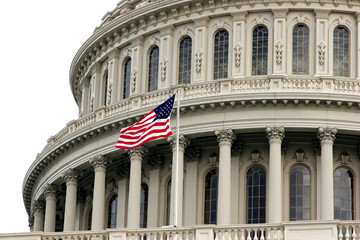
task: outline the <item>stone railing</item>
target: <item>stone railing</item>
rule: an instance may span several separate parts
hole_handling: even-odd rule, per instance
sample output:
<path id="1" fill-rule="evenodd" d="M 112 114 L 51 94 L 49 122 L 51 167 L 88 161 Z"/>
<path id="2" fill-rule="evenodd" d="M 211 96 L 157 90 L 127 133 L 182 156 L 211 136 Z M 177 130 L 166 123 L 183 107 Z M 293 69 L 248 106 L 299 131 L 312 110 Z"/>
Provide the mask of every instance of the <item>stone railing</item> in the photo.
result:
<path id="1" fill-rule="evenodd" d="M 210 225 L 201 225 L 190 227 L 171 227 L 136 229 L 107 229 L 103 231 L 88 231 L 66 232 L 56 232 L 48 233 L 38 232 L 6 234 L 0 234 L 0 240 L 95 240 L 188 240 L 297 240 L 301 239 L 324 240 L 360 240 L 360 221 L 344 221 L 334 220 L 332 221 L 301 221 L 287 222 L 280 224 L 249 224 L 222 226 Z"/>
<path id="2" fill-rule="evenodd" d="M 342 80 L 315 78 L 308 78 L 304 79 L 291 77 L 285 78 L 275 78 L 263 78 L 247 80 L 225 80 L 197 83 L 180 86 L 182 93 L 180 97 L 183 100 L 189 100 L 199 98 L 234 95 L 257 93 L 270 93 L 279 92 L 284 93 L 288 92 L 307 93 L 320 93 L 356 95 L 360 95 L 360 81 L 356 80 Z M 67 124 L 67 126 L 54 136 L 49 139 L 47 144 L 44 149 L 60 141 L 74 132 L 110 117 L 126 114 L 132 111 L 147 108 L 155 107 L 170 97 L 175 92 L 177 87 L 172 88 L 130 97 L 129 99 L 98 109 L 91 113 Z M 256 100 L 256 94 L 252 96 Z"/>

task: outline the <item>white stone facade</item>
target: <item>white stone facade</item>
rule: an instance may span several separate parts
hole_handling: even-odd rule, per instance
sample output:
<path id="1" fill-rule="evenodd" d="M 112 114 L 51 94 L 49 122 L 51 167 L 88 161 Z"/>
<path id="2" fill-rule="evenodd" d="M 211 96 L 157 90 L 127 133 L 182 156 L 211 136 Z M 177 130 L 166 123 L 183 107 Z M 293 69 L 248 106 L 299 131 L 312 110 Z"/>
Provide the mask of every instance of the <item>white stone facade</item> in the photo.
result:
<path id="1" fill-rule="evenodd" d="M 360 2 L 351 0 L 153 0 L 149 1 L 121 0 L 115 9 L 104 16 L 103 22 L 77 52 L 70 68 L 70 86 L 79 109 L 79 118 L 67 124 L 65 128 L 49 139 L 48 143 L 32 164 L 24 179 L 23 196 L 32 231 L 45 231 L 31 239 L 59 238 L 82 236 L 116 239 L 147 236 L 152 239 L 179 235 L 185 239 L 214 239 L 214 234 L 220 239 L 360 239 L 360 70 Z M 167 99 L 180 87 L 180 112 L 180 165 L 174 165 L 174 139 L 158 139 L 131 151 L 115 149 L 120 129 L 136 122 L 145 114 Z M 298 25 L 306 28 L 309 34 L 304 38 L 308 44 L 305 53 L 306 74 L 294 74 L 294 30 Z M 186 38 L 191 38 L 190 83 L 179 84 L 180 44 Z M 350 199 L 336 199 L 339 186 L 333 176 L 345 168 L 351 182 Z M 216 206 L 207 207 L 206 192 L 207 176 L 215 168 L 218 175 Z M 156 88 L 149 92 L 149 57 L 155 48 L 159 49 Z M 183 179 L 177 201 L 182 203 L 178 209 L 173 209 L 175 192 L 168 190 L 170 178 L 179 175 Z M 258 56 L 254 31 L 259 26 L 267 30 L 265 52 Z M 227 33 L 227 42 L 219 53 L 227 51 L 223 60 L 215 58 L 217 48 L 215 38 L 220 31 Z M 293 185 L 291 178 L 295 166 L 303 166 L 307 181 Z M 250 169 L 266 176 L 259 185 L 249 183 Z M 117 195 L 115 221 L 108 210 L 112 197 Z M 142 207 L 144 183 L 147 185 L 147 208 Z M 251 193 L 256 188 L 265 191 L 262 199 Z M 254 75 L 254 67 L 265 68 L 266 74 Z M 176 222 L 178 227 L 172 230 L 159 228 Z M 226 72 L 225 77 L 214 79 L 216 71 Z M 334 36 L 335 29 L 340 29 L 347 37 Z M 173 131 L 177 123 L 175 110 L 171 120 Z M 339 214 L 349 214 L 339 219 L 334 207 L 340 204 Z M 293 194 L 303 202 L 293 207 Z M 257 56 L 264 63 L 261 67 L 253 65 Z M 249 206 L 259 199 L 266 205 Z M 130 72 L 125 69 L 125 64 L 131 58 Z M 124 89 L 125 74 L 128 74 L 128 88 Z M 212 217 L 207 215 L 208 208 L 215 210 Z M 222 63 L 220 70 L 215 70 L 215 64 Z M 301 212 L 301 221 L 291 221 L 300 216 L 297 211 Z M 339 68 L 344 74 L 336 77 Z M 128 97 L 124 99 L 124 91 L 128 91 Z M 292 208 L 297 210 L 293 216 Z"/>

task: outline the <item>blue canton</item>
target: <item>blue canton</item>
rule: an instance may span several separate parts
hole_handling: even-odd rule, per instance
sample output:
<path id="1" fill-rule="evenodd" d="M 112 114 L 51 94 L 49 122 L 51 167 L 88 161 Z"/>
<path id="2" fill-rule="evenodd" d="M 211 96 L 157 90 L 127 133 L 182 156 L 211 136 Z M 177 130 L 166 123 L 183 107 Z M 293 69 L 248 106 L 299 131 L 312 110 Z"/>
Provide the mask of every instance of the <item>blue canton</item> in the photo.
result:
<path id="1" fill-rule="evenodd" d="M 169 117 L 171 113 L 173 106 L 175 97 L 175 93 L 173 96 L 163 103 L 156 108 L 154 110 L 157 116 L 153 121 L 156 121 L 158 119 L 165 119 Z"/>

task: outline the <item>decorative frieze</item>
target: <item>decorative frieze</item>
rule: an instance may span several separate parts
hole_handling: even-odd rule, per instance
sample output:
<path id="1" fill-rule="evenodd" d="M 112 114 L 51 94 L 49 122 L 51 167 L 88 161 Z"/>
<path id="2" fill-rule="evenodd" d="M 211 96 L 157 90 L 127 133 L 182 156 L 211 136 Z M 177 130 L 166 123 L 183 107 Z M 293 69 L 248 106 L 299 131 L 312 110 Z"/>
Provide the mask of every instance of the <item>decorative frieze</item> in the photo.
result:
<path id="1" fill-rule="evenodd" d="M 201 148 L 199 147 L 195 147 L 191 146 L 187 148 L 184 154 L 184 158 L 186 162 L 194 162 L 199 161 L 199 160 L 201 156 Z"/>
<path id="2" fill-rule="evenodd" d="M 337 129 L 335 128 L 319 128 L 318 131 L 318 137 L 321 142 L 325 140 L 328 140 L 333 142 L 336 138 Z"/>
<path id="3" fill-rule="evenodd" d="M 76 169 L 69 168 L 71 169 L 67 169 L 62 175 L 62 176 L 66 183 L 67 182 L 74 181 L 74 182 L 78 182 L 78 181 L 82 174 L 81 174 L 80 170 Z"/>
<path id="4" fill-rule="evenodd" d="M 266 129 L 267 137 L 269 140 L 270 141 L 279 141 L 281 142 L 285 136 L 285 131 L 284 127 L 267 127 Z"/>
<path id="5" fill-rule="evenodd" d="M 216 137 L 217 135 L 217 140 L 219 143 L 224 142 L 230 142 L 230 144 L 235 140 L 236 136 L 232 129 L 225 129 L 223 130 L 216 130 L 215 133 Z"/>
<path id="6" fill-rule="evenodd" d="M 92 157 L 89 161 L 90 163 L 94 168 L 95 169 L 99 167 L 107 168 L 107 167 L 111 162 L 111 160 L 103 155 L 99 155 Z"/>
<path id="7" fill-rule="evenodd" d="M 45 185 L 43 189 L 43 194 L 44 192 L 45 197 L 56 197 L 59 189 L 58 185 L 54 184 L 49 184 Z"/>

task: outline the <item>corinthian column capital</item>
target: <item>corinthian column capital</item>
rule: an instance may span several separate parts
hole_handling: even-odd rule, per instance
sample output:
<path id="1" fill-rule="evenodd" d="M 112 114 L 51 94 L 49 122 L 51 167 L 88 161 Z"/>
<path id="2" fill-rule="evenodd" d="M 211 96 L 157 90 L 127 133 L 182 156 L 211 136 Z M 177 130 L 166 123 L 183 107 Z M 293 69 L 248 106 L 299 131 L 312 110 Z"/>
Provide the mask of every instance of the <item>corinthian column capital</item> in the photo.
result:
<path id="1" fill-rule="evenodd" d="M 234 140 L 235 140 L 236 136 L 232 129 L 225 129 L 221 130 L 217 130 L 216 129 L 215 134 L 217 137 L 217 141 L 220 143 L 225 142 L 229 142 L 231 145 Z"/>
<path id="2" fill-rule="evenodd" d="M 37 212 L 44 212 L 45 208 L 45 201 L 41 200 L 34 200 L 33 203 L 32 208 L 34 213 Z"/>
<path id="3" fill-rule="evenodd" d="M 181 134 L 179 136 L 179 148 L 183 150 L 190 144 L 190 140 L 185 135 Z M 176 151 L 176 135 L 174 134 L 175 135 L 171 135 L 168 139 L 168 141 L 170 144 L 172 151 Z"/>
<path id="4" fill-rule="evenodd" d="M 111 161 L 109 158 L 108 158 L 102 155 L 99 155 L 95 156 L 91 158 L 90 158 L 89 162 L 94 168 L 95 170 L 98 167 L 102 167 L 106 169 L 109 163 L 110 165 Z"/>
<path id="5" fill-rule="evenodd" d="M 284 127 L 267 127 L 266 129 L 267 137 L 269 140 L 269 142 L 275 141 L 279 141 L 281 143 L 283 139 L 285 136 L 285 131 Z"/>
<path id="6" fill-rule="evenodd" d="M 48 184 L 43 188 L 43 192 L 46 198 L 47 197 L 56 197 L 58 192 L 58 188 L 59 189 L 58 185 L 54 184 Z"/>
<path id="7" fill-rule="evenodd" d="M 62 176 L 66 183 L 67 182 L 73 181 L 74 182 L 78 182 L 79 178 L 81 177 L 81 173 L 78 169 L 74 169 L 70 168 L 71 169 L 67 169 L 62 175 Z"/>
<path id="8" fill-rule="evenodd" d="M 318 137 L 320 141 L 321 142 L 325 141 L 329 141 L 333 142 L 336 138 L 337 129 L 335 128 L 324 128 L 320 127 L 318 130 Z"/>
<path id="9" fill-rule="evenodd" d="M 143 146 L 138 146 L 140 147 L 129 149 L 128 149 L 125 151 L 129 154 L 130 158 L 130 159 L 134 157 L 138 157 L 143 158 L 147 152 L 147 148 L 146 148 Z"/>

